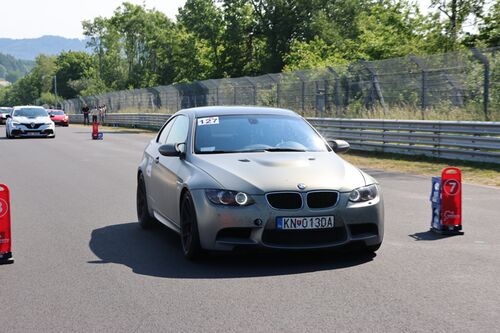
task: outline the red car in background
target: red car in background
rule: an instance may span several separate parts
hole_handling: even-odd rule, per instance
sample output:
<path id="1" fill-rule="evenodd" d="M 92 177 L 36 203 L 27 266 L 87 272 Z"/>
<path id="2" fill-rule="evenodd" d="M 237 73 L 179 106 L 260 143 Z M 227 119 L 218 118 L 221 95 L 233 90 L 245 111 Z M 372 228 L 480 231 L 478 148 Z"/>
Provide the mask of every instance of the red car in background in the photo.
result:
<path id="1" fill-rule="evenodd" d="M 61 110 L 57 110 L 49 109 L 47 110 L 50 116 L 50 119 L 57 125 L 65 126 L 65 127 L 69 126 L 69 117 Z"/>

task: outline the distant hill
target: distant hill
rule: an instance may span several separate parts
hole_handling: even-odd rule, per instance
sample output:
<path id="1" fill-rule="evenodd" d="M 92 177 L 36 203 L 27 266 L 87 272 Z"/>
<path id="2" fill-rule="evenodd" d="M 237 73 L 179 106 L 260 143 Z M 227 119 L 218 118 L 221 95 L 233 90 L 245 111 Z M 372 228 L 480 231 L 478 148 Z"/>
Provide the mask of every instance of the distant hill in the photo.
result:
<path id="1" fill-rule="evenodd" d="M 86 41 L 78 39 L 69 39 L 57 36 L 44 36 L 34 39 L 18 39 L 0 38 L 0 53 L 8 54 L 13 56 L 18 59 L 29 60 L 34 60 L 38 54 L 56 55 L 63 51 L 86 51 L 85 49 Z"/>
<path id="2" fill-rule="evenodd" d="M 34 66 L 34 61 L 28 60 L 21 60 L 17 59 L 10 55 L 7 55 L 0 53 L 0 81 L 6 80 L 13 83 L 18 79 L 26 75 Z"/>

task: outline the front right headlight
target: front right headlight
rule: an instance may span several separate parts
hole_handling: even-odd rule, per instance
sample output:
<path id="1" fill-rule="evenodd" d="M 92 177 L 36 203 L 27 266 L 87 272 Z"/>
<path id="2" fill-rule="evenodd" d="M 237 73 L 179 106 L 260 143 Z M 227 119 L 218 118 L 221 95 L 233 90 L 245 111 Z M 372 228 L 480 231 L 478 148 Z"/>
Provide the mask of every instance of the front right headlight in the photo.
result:
<path id="1" fill-rule="evenodd" d="M 205 192 L 208 198 L 212 203 L 217 205 L 234 206 L 247 206 L 252 204 L 255 202 L 251 196 L 243 192 L 232 191 L 220 189 L 206 189 Z"/>
<path id="2" fill-rule="evenodd" d="M 18 122 L 11 122 L 11 125 L 14 126 L 18 126 L 21 124 Z"/>
<path id="3" fill-rule="evenodd" d="M 378 197 L 378 188 L 376 184 L 366 186 L 355 189 L 350 193 L 349 197 L 349 201 L 354 202 L 363 202 L 372 200 Z"/>

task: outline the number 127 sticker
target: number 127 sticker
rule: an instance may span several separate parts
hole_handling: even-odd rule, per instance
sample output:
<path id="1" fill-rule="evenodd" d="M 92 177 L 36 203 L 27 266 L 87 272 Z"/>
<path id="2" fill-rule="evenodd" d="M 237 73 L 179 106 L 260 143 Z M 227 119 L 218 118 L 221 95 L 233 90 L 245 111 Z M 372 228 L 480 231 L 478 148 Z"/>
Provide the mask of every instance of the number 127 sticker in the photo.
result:
<path id="1" fill-rule="evenodd" d="M 210 125 L 219 124 L 219 117 L 209 117 L 205 118 L 199 118 L 197 124 L 199 125 L 197 126 Z"/>

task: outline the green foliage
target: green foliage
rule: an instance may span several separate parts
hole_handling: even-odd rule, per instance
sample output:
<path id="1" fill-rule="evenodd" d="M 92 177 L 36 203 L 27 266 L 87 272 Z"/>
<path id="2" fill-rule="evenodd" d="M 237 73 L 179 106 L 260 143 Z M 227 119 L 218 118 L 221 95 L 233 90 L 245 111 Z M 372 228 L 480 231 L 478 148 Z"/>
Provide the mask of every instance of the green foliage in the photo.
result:
<path id="1" fill-rule="evenodd" d="M 224 60 L 224 76 L 235 77 L 239 77 L 247 75 L 255 75 L 261 73 L 261 63 L 265 56 L 265 44 L 262 38 L 256 37 L 254 33 L 256 29 L 255 24 L 253 8 L 247 0 L 224 0 L 222 5 L 224 24 L 221 42 L 223 46 L 222 57 Z"/>
<path id="2" fill-rule="evenodd" d="M 44 105 L 54 106 L 59 104 L 63 99 L 60 97 L 56 96 L 56 95 L 49 92 L 43 92 L 38 100 L 39 104 Z"/>
<path id="3" fill-rule="evenodd" d="M 473 34 L 468 34 L 465 39 L 465 44 L 468 46 L 473 46 L 492 47 L 500 45 L 500 0 L 496 0 L 492 6 L 490 10 L 483 18 L 483 22 L 479 26 L 479 33 L 475 35 Z"/>
<path id="4" fill-rule="evenodd" d="M 339 52 L 335 45 L 329 45 L 323 40 L 317 37 L 315 39 L 309 42 L 294 42 L 288 55 L 286 55 L 284 59 L 286 64 L 284 70 L 287 71 L 291 71 L 303 69 L 323 68 L 330 66 L 347 63 L 346 55 Z"/>
<path id="5" fill-rule="evenodd" d="M 98 17 L 82 23 L 84 34 L 88 39 L 89 54 L 78 52 L 65 52 L 56 57 L 39 56 L 30 74 L 19 80 L 25 74 L 22 70 L 26 64 L 6 65 L 0 53 L 0 76 L 12 82 L 18 80 L 13 86 L 0 89 L 0 103 L 35 103 L 44 93 L 44 99 L 49 99 L 48 93 L 55 94 L 53 77 L 57 77 L 57 93 L 64 98 L 70 98 L 132 88 L 141 88 L 215 78 L 249 76 L 310 68 L 334 66 L 357 62 L 361 59 L 377 60 L 403 56 L 437 53 L 466 46 L 495 46 L 500 43 L 499 18 L 500 9 L 498 0 L 489 11 L 485 10 L 485 0 L 432 0 L 432 12 L 425 16 L 420 13 L 417 6 L 409 0 L 187 0 L 174 22 L 157 10 L 126 2 L 119 6 L 110 18 Z M 477 22 L 477 33 L 464 33 L 464 27 L 471 22 Z"/>
<path id="6" fill-rule="evenodd" d="M 12 83 L 16 82 L 20 78 L 26 75 L 34 66 L 34 62 L 25 60 L 19 60 L 11 56 L 0 53 L 0 77 Z"/>
<path id="7" fill-rule="evenodd" d="M 57 58 L 55 62 L 57 69 L 54 76 L 57 78 L 57 94 L 66 99 L 74 98 L 86 87 L 75 84 L 75 81 L 80 81 L 88 76 L 94 66 L 94 62 L 92 56 L 84 52 L 62 52 Z"/>
<path id="8" fill-rule="evenodd" d="M 185 28 L 210 47 L 211 51 L 209 55 L 210 59 L 213 64 L 213 73 L 209 76 L 216 77 L 221 77 L 222 73 L 222 63 L 220 54 L 222 50 L 221 38 L 223 33 L 223 20 L 221 11 L 215 4 L 213 0 L 187 0 L 183 8 L 180 8 L 177 18 L 180 24 L 182 24 Z"/>
<path id="9" fill-rule="evenodd" d="M 476 20 L 483 16 L 485 5 L 485 0 L 454 0 L 450 1 L 444 0 L 431 0 L 431 6 L 437 9 L 444 16 L 445 20 L 444 30 L 446 31 L 447 40 L 443 46 L 445 51 L 453 50 L 458 47 L 459 36 L 462 31 L 464 23 L 468 20 Z"/>
<path id="10" fill-rule="evenodd" d="M 418 34 L 422 27 L 423 20 L 416 7 L 402 2 L 383 1 L 371 6 L 368 10 L 357 16 L 357 24 L 359 31 L 359 46 L 358 53 L 362 54 L 366 60 L 384 59 L 421 53 L 423 43 L 422 36 Z"/>

